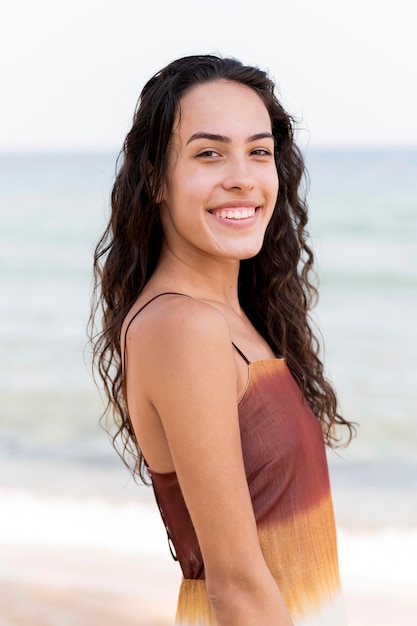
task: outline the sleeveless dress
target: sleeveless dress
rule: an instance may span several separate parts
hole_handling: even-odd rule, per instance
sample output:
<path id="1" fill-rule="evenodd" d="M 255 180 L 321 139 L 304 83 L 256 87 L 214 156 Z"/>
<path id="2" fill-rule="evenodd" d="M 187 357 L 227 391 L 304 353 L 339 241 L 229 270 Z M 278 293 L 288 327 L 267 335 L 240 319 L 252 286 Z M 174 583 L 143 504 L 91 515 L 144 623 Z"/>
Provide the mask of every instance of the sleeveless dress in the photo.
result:
<path id="1" fill-rule="evenodd" d="M 234 343 L 233 345 L 248 365 L 249 379 L 246 390 L 238 405 L 238 412 L 245 471 L 256 521 L 261 549 L 266 562 L 283 596 L 295 626 L 346 626 L 346 620 L 339 576 L 335 525 L 323 436 L 321 425 L 312 412 L 284 360 L 279 358 L 250 362 Z M 160 474 L 148 468 L 156 498 L 167 532 L 171 550 L 181 566 L 183 577 L 179 595 L 175 626 L 217 626 L 206 594 L 204 564 L 194 527 L 183 498 L 175 472 Z"/>

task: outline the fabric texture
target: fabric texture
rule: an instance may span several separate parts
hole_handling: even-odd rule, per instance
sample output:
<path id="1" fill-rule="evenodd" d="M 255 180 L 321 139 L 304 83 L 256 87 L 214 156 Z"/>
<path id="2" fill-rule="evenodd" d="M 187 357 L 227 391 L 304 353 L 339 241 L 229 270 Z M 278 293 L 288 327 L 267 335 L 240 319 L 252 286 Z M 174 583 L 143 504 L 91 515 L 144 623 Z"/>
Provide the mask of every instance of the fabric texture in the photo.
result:
<path id="1" fill-rule="evenodd" d="M 339 576 L 335 525 L 330 490 L 327 462 L 321 426 L 310 409 L 284 360 L 268 359 L 249 363 L 249 384 L 238 408 L 245 470 L 258 530 L 261 548 L 266 562 L 277 583 L 296 626 L 344 626 L 346 622 Z M 204 564 L 194 529 L 175 473 L 161 474 L 149 470 L 159 508 L 184 576 L 180 590 L 175 625 L 180 626 L 215 626 L 216 622 L 210 608 L 204 583 Z"/>

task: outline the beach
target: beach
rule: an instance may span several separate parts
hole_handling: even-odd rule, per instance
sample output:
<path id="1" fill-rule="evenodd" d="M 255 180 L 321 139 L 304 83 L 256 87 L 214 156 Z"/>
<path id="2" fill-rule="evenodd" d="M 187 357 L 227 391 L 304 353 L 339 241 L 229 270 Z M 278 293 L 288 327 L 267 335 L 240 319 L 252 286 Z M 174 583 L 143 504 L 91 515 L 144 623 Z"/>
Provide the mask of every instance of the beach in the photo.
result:
<path id="1" fill-rule="evenodd" d="M 82 625 L 111 624 L 149 626 L 170 624 L 173 620 L 179 577 L 178 568 L 168 553 L 163 526 L 153 505 L 150 490 L 133 484 L 127 473 L 117 467 L 112 469 L 75 467 L 71 464 L 34 462 L 26 482 L 31 484 L 30 490 L 22 488 L 24 478 L 19 463 L 0 463 L 1 474 L 0 505 L 4 513 L 0 531 L 0 625 L 5 626 Z"/>
<path id="2" fill-rule="evenodd" d="M 172 626 L 180 577 L 179 568 L 169 553 L 165 532 L 150 489 L 135 484 L 123 468 L 75 468 L 66 463 L 33 462 L 29 490 L 23 489 L 22 470 L 16 462 L 0 464 L 1 474 L 0 504 L 3 513 L 0 529 L 0 601 L 2 626 L 91 626 L 96 624 L 126 626 Z M 356 514 L 354 524 L 338 501 L 346 503 L 347 493 L 335 488 L 335 505 L 338 524 L 340 567 L 350 626 L 414 626 L 417 618 L 417 574 L 414 566 L 417 559 L 417 524 L 380 526 L 367 514 Z M 374 496 L 375 508 L 385 503 Z"/>
<path id="3" fill-rule="evenodd" d="M 10 549 L 5 551 L 2 547 L 1 585 L 0 589 L 1 625 L 8 626 L 93 626 L 99 624 L 106 626 L 172 626 L 178 577 L 171 564 L 163 559 L 134 557 L 103 550 L 96 551 L 85 549 Z M 351 589 L 345 583 L 345 596 L 350 626 L 415 626 L 417 614 L 417 600 L 410 595 L 406 597 L 374 591 Z M 17 574 L 14 570 L 17 566 L 25 570 L 25 575 Z M 9 568 L 9 574 L 4 576 L 4 568 Z"/>
<path id="4" fill-rule="evenodd" d="M 172 626 L 181 571 L 169 553 L 165 531 L 149 488 L 135 484 L 115 453 L 98 421 L 103 407 L 89 370 L 90 354 L 85 331 L 89 312 L 92 252 L 105 223 L 116 154 L 0 155 L 0 345 L 0 626 Z M 346 450 L 328 454 L 338 533 L 340 569 L 350 626 L 415 626 L 417 619 L 417 376 L 415 312 L 417 308 L 417 151 L 321 151 L 308 156 L 311 177 L 310 228 L 319 265 L 320 303 L 314 314 L 325 339 L 325 368 L 336 387 L 345 417 L 359 423 L 358 436 Z"/>

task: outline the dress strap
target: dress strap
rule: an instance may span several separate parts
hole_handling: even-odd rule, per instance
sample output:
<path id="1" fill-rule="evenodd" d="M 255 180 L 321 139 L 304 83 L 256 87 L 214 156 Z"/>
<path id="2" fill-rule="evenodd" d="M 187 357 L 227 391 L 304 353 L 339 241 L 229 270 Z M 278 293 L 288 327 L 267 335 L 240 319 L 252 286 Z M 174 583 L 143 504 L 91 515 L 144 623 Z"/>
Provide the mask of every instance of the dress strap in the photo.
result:
<path id="1" fill-rule="evenodd" d="M 178 295 L 186 297 L 191 297 L 186 294 L 177 292 L 163 292 L 153 297 L 143 305 L 142 306 L 133 316 L 127 325 L 124 335 L 124 345 L 126 348 L 126 341 L 127 333 L 132 323 L 139 314 L 149 305 L 155 300 L 160 297 L 166 295 Z"/>
<path id="2" fill-rule="evenodd" d="M 245 355 L 238 347 L 235 343 L 232 342 L 232 344 L 235 349 L 243 359 L 246 363 L 248 365 L 250 365 L 251 362 L 250 361 Z"/>
<path id="3" fill-rule="evenodd" d="M 131 325 L 137 316 L 149 305 L 156 299 L 165 295 L 177 295 L 186 297 L 190 298 L 191 296 L 183 293 L 177 292 L 163 292 L 153 297 L 144 304 L 132 317 L 126 327 L 124 335 L 123 365 L 124 369 L 126 369 L 126 355 L 127 357 L 126 339 L 128 331 Z M 238 347 L 237 345 L 232 342 L 232 344 L 235 349 L 243 359 L 247 365 L 250 365 L 250 361 L 245 355 Z M 125 376 L 123 382 L 123 387 L 125 392 Z M 125 395 L 126 398 L 126 392 Z"/>
<path id="4" fill-rule="evenodd" d="M 127 352 L 126 340 L 128 331 L 131 325 L 137 316 L 149 305 L 155 300 L 160 297 L 166 295 L 178 295 L 186 297 L 191 297 L 186 294 L 177 292 L 163 292 L 153 297 L 142 306 L 132 317 L 126 327 L 124 335 L 124 339 L 123 346 L 124 344 L 123 353 L 123 358 L 122 365 L 124 372 L 126 372 Z M 127 402 L 126 385 L 126 377 L 124 374 L 123 379 L 123 390 L 126 402 Z"/>

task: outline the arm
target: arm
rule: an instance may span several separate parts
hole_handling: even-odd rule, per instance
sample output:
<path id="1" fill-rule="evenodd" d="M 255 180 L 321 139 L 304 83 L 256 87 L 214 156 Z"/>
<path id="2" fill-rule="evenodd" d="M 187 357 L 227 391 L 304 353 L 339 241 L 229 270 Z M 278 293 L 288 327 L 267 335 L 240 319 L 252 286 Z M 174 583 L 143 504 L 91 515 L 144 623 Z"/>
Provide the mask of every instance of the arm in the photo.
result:
<path id="1" fill-rule="evenodd" d="M 207 592 L 218 626 L 291 626 L 292 622 L 278 588 L 264 560 L 259 544 L 258 535 L 243 465 L 237 409 L 237 380 L 235 360 L 228 326 L 223 316 L 215 309 L 198 301 L 179 298 L 168 307 L 158 307 L 147 332 L 140 332 L 141 354 L 136 357 L 135 336 L 131 336 L 129 350 L 131 357 L 130 365 L 141 379 L 149 401 L 155 409 L 161 421 L 178 478 L 201 548 L 205 566 Z"/>

